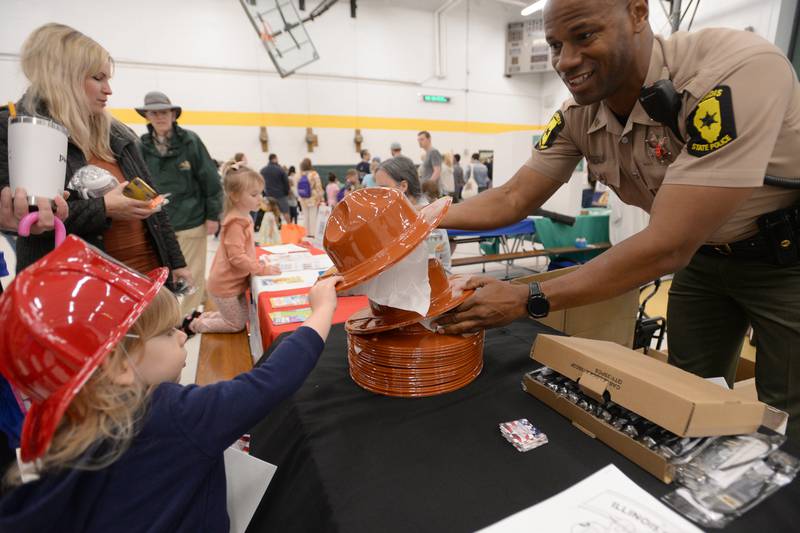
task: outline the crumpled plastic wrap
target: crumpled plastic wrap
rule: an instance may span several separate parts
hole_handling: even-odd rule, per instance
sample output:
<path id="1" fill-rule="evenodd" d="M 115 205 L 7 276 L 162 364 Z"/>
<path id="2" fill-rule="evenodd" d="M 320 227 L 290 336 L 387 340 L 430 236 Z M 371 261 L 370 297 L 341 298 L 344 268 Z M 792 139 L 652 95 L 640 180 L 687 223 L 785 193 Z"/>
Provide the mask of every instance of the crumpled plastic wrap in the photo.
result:
<path id="1" fill-rule="evenodd" d="M 109 171 L 94 165 L 87 165 L 77 170 L 69 182 L 69 188 L 78 191 L 83 199 L 96 198 L 100 198 L 112 190 L 120 184 L 117 180 Z"/>

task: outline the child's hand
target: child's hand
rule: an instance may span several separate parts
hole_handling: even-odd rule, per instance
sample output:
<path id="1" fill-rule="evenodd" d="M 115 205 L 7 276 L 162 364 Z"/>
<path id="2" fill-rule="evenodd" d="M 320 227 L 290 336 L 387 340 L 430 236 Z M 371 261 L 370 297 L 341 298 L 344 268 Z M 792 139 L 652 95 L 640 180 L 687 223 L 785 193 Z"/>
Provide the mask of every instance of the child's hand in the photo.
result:
<path id="1" fill-rule="evenodd" d="M 281 274 L 280 268 L 276 265 L 270 264 L 266 264 L 262 263 L 259 273 L 260 276 L 274 275 Z"/>
<path id="2" fill-rule="evenodd" d="M 309 300 L 312 310 L 311 316 L 305 321 L 304 326 L 312 328 L 319 334 L 323 341 L 327 339 L 337 302 L 337 298 L 335 286 L 338 282 L 344 279 L 340 276 L 333 276 L 318 281 L 310 290 L 309 295 Z"/>
<path id="3" fill-rule="evenodd" d="M 258 256 L 258 260 L 261 265 L 261 267 L 258 273 L 261 276 L 282 274 L 280 268 L 276 265 L 271 264 L 268 259 L 265 255 Z"/>
<path id="4" fill-rule="evenodd" d="M 340 276 L 332 276 L 318 281 L 311 288 L 309 294 L 309 301 L 313 312 L 334 311 L 337 304 L 337 296 L 335 286 L 338 282 L 344 279 Z"/>

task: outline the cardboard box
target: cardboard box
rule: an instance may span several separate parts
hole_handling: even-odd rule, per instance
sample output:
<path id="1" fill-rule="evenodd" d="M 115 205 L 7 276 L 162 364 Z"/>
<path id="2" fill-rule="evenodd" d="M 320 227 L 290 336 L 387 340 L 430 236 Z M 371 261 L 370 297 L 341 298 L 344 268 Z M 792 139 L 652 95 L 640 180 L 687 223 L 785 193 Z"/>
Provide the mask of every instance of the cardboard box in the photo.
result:
<path id="1" fill-rule="evenodd" d="M 735 377 L 735 382 L 734 389 L 741 382 L 747 382 L 754 381 L 755 371 L 755 355 L 742 353 L 739 360 Z M 645 355 L 660 361 L 664 363 L 668 363 L 668 352 L 657 350 L 650 347 Z M 643 349 L 637 349 L 636 352 L 645 353 Z"/>
<path id="2" fill-rule="evenodd" d="M 641 353 L 647 356 L 655 359 L 663 363 L 668 363 L 668 353 L 663 351 L 658 350 L 653 348 L 649 348 L 645 353 L 644 348 L 640 348 L 635 351 Z"/>
<path id="3" fill-rule="evenodd" d="M 775 411 L 755 399 L 716 385 L 694 375 L 611 342 L 572 337 L 538 335 L 530 357 L 576 382 L 584 393 L 600 401 L 610 400 L 681 436 L 693 437 L 753 433 L 762 425 L 775 428 Z M 527 375 L 523 378 L 523 389 L 567 417 L 580 429 L 606 443 L 664 482 L 671 483 L 673 476 L 673 467 L 662 457 L 645 446 L 573 404 Z"/>
<path id="4" fill-rule="evenodd" d="M 635 289 L 614 298 L 588 305 L 553 312 L 539 322 L 572 336 L 577 336 L 585 338 L 611 341 L 627 347 L 633 346 L 635 324 L 639 305 L 639 291 Z M 515 279 L 513 283 L 527 284 L 533 281 L 540 282 L 556 278 L 575 271 L 580 267 L 576 266 L 533 275 Z"/>
<path id="5" fill-rule="evenodd" d="M 755 353 L 743 352 L 739 358 L 735 379 L 736 382 L 745 381 L 754 377 L 755 375 Z"/>

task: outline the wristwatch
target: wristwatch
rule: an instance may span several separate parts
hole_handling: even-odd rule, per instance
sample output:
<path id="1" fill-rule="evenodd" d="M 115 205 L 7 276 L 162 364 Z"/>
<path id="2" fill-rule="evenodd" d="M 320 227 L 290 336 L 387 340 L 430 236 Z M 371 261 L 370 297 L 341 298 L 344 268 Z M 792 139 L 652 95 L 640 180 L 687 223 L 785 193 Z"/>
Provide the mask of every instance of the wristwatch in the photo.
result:
<path id="1" fill-rule="evenodd" d="M 544 295 L 538 282 L 531 282 L 529 285 L 529 294 L 526 306 L 528 315 L 532 318 L 545 318 L 549 313 L 550 307 L 550 303 L 546 296 Z"/>

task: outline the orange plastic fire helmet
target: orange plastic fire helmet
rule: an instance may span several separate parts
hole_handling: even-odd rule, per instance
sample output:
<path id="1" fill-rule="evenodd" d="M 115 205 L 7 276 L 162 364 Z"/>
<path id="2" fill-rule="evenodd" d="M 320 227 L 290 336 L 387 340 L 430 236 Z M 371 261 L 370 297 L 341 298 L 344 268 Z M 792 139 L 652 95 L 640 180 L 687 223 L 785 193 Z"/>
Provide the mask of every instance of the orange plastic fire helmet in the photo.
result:
<path id="1" fill-rule="evenodd" d="M 42 456 L 49 446 L 59 423 L 70 402 L 155 296 L 168 278 L 168 268 L 159 268 L 145 276 L 128 268 L 71 234 L 59 247 L 21 272 L 0 297 L 0 313 L 3 323 L 0 333 L 0 371 L 14 387 L 31 398 L 32 405 L 25 418 L 21 438 L 21 457 L 26 462 Z"/>

